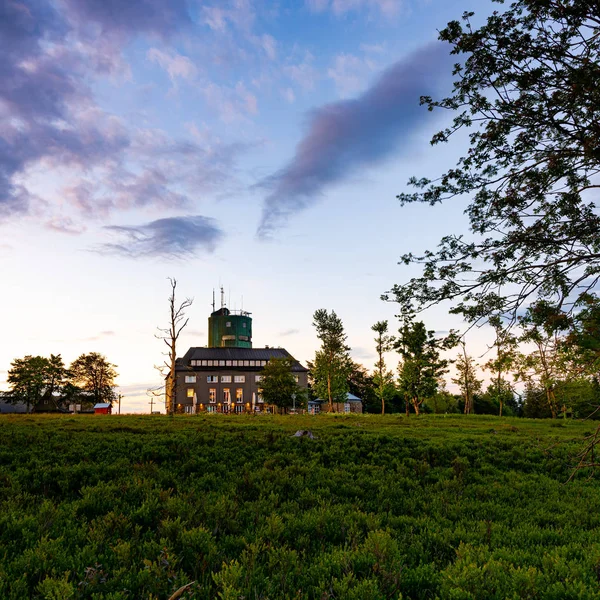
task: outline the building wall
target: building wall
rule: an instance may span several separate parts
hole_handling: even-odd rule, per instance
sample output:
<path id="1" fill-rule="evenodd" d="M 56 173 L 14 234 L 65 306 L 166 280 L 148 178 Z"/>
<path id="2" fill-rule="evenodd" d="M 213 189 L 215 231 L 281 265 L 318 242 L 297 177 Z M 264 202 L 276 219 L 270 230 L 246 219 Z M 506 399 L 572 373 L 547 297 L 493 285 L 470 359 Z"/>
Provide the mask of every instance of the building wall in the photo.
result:
<path id="1" fill-rule="evenodd" d="M 264 407 L 263 403 L 259 402 L 260 381 L 255 380 L 261 375 L 262 369 L 231 369 L 197 370 L 191 369 L 177 373 L 177 412 L 184 412 L 191 413 L 204 411 L 211 407 L 221 412 L 226 404 L 225 390 L 229 390 L 229 408 L 236 406 L 240 412 L 254 410 L 255 406 Z M 306 372 L 297 372 L 298 384 L 305 389 L 308 385 L 308 376 Z M 215 402 L 211 402 L 211 390 L 215 390 Z M 192 378 L 195 377 L 195 382 L 186 382 L 186 378 Z M 243 377 L 244 381 L 235 382 L 236 377 Z M 241 390 L 241 402 L 238 396 L 238 390 Z M 223 380 L 230 377 L 230 381 Z M 214 379 L 209 382 L 209 377 Z"/>

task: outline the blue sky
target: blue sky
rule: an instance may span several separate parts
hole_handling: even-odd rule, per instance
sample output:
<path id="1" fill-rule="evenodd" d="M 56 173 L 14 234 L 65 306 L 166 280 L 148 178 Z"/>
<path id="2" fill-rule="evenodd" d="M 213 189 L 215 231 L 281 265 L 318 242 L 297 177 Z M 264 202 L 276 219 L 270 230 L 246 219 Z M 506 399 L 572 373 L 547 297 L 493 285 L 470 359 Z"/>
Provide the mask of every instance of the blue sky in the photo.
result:
<path id="1" fill-rule="evenodd" d="M 153 366 L 161 362 L 161 343 L 154 339 L 155 328 L 167 321 L 168 276 L 177 277 L 181 295 L 195 298 L 179 353 L 207 342 L 206 325 L 213 288 L 223 284 L 232 309 L 243 307 L 254 314 L 254 346 L 282 345 L 303 362 L 312 357 L 316 348 L 311 316 L 316 308 L 334 309 L 343 318 L 354 357 L 370 369 L 374 361 L 372 323 L 387 318 L 395 330 L 395 307 L 378 299 L 392 284 L 408 280 L 412 271 L 396 264 L 401 254 L 433 247 L 442 235 L 466 228 L 462 205 L 400 207 L 395 199 L 411 175 L 437 175 L 456 161 L 460 146 L 430 148 L 429 139 L 445 119 L 417 105 L 420 94 L 441 95 L 450 91 L 452 58 L 436 36 L 445 23 L 482 3 L 465 0 L 298 0 L 294 2 L 163 0 L 6 0 L 0 7 L 0 227 L 2 339 L 0 346 L 0 389 L 12 359 L 28 354 L 61 353 L 67 363 L 83 352 L 100 351 L 117 364 L 125 411 L 148 410 L 145 390 L 161 382 Z M 430 328 L 443 331 L 461 324 L 442 307 L 426 315 Z M 485 350 L 484 332 L 471 335 L 475 355 Z"/>

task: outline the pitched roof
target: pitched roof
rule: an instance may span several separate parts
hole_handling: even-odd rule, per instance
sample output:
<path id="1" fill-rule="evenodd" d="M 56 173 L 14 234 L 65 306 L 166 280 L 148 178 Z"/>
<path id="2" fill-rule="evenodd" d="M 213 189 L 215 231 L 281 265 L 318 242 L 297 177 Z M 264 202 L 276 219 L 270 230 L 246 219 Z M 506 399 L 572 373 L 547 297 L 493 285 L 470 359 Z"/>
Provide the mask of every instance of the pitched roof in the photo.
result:
<path id="1" fill-rule="evenodd" d="M 307 372 L 306 368 L 283 348 L 244 348 L 222 347 L 217 348 L 195 347 L 191 347 L 183 357 L 177 360 L 176 370 L 181 370 L 189 368 L 190 360 L 261 360 L 268 361 L 273 358 L 290 358 L 292 361 L 292 371 L 301 372 Z"/>
<path id="2" fill-rule="evenodd" d="M 349 402 L 362 402 L 362 400 L 358 397 L 348 392 L 346 401 Z M 317 399 L 309 401 L 310 402 L 327 402 L 327 401 L 320 398 L 317 398 Z"/>
<path id="3" fill-rule="evenodd" d="M 111 404 L 109 403 L 98 403 L 94 405 L 94 409 L 98 409 L 107 408 L 111 407 Z"/>

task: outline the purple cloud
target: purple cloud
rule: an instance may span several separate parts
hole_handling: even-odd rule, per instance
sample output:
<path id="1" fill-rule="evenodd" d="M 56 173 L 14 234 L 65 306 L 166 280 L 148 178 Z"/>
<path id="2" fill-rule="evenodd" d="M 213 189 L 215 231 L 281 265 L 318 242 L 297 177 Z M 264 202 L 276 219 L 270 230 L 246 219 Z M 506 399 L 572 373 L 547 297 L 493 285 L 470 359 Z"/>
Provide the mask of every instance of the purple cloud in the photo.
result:
<path id="1" fill-rule="evenodd" d="M 163 218 L 137 227 L 109 226 L 104 228 L 124 237 L 124 242 L 117 244 L 105 244 L 101 246 L 100 251 L 135 258 L 141 257 L 186 258 L 202 250 L 211 254 L 224 236 L 224 232 L 219 228 L 214 219 L 198 215 L 194 216 Z"/>
<path id="2" fill-rule="evenodd" d="M 283 169 L 259 183 L 257 187 L 272 190 L 265 200 L 260 224 L 257 232 L 259 237 L 266 238 L 286 221 L 289 216 L 313 204 L 328 186 L 341 181 L 360 170 L 378 164 L 392 155 L 410 150 L 412 135 L 422 127 L 429 113 L 419 105 L 420 95 L 432 95 L 447 79 L 442 75 L 450 72 L 451 59 L 446 46 L 434 42 L 388 68 L 374 85 L 357 98 L 329 104 L 315 110 L 309 116 L 308 132 L 297 146 L 295 156 Z"/>
<path id="3" fill-rule="evenodd" d="M 188 10 L 188 4 L 186 0 L 65 0 L 69 10 L 69 18 L 76 21 L 80 26 L 86 26 L 90 21 L 100 27 L 102 33 L 129 35 L 136 33 L 150 33 L 163 37 L 167 37 L 174 33 L 182 27 L 190 24 L 191 20 Z"/>

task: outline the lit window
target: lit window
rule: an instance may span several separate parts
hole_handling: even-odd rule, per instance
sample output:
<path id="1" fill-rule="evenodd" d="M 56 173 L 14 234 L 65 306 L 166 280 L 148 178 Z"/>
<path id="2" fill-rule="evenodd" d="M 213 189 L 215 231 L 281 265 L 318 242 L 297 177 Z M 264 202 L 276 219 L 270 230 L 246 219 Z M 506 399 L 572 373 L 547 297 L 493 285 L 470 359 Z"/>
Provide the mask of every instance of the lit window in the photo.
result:
<path id="1" fill-rule="evenodd" d="M 226 327 L 231 327 L 231 322 L 226 322 Z"/>
<path id="2" fill-rule="evenodd" d="M 228 388 L 224 388 L 223 391 L 223 402 L 226 403 L 230 403 L 231 399 L 230 389 Z"/>
<path id="3" fill-rule="evenodd" d="M 243 341 L 247 341 L 249 340 L 248 336 L 243 335 L 239 335 L 238 338 L 238 339 Z"/>
<path id="4" fill-rule="evenodd" d="M 191 376 L 187 375 L 189 376 L 185 376 L 185 383 L 196 383 L 196 376 Z"/>
<path id="5" fill-rule="evenodd" d="M 243 389 L 241 388 L 237 388 L 236 391 L 236 402 L 243 402 Z"/>
<path id="6" fill-rule="evenodd" d="M 208 361 L 206 360 L 202 360 L 201 362 L 201 366 L 206 366 L 208 365 Z"/>
<path id="7" fill-rule="evenodd" d="M 262 378 L 262 376 L 260 375 L 256 375 L 255 378 L 255 382 L 260 382 Z"/>
<path id="8" fill-rule="evenodd" d="M 236 375 L 234 378 L 234 382 L 237 383 L 245 383 L 245 376 L 243 375 Z"/>
<path id="9" fill-rule="evenodd" d="M 243 366 L 247 366 L 245 367 L 249 366 L 249 362 L 251 361 L 248 360 L 244 360 L 243 362 Z"/>
<path id="10" fill-rule="evenodd" d="M 294 375 L 294 378 L 297 384 L 299 381 L 299 377 L 298 375 Z"/>
<path id="11" fill-rule="evenodd" d="M 188 388 L 187 391 L 187 397 L 189 398 L 193 398 L 194 396 L 194 389 L 192 388 Z"/>
<path id="12" fill-rule="evenodd" d="M 233 360 L 232 362 L 232 366 L 236 367 L 238 366 L 238 362 L 237 360 Z"/>
<path id="13" fill-rule="evenodd" d="M 208 360 L 207 363 L 208 361 L 208 366 L 213 366 L 213 360 Z"/>
<path id="14" fill-rule="evenodd" d="M 219 366 L 225 366 L 225 360 L 219 360 Z"/>
<path id="15" fill-rule="evenodd" d="M 226 366 L 230 367 L 232 366 L 232 362 L 231 360 L 227 360 L 226 362 Z"/>
<path id="16" fill-rule="evenodd" d="M 250 365 L 248 366 L 252 367 L 256 366 L 256 361 L 252 360 L 248 361 L 250 362 Z"/>
<path id="17" fill-rule="evenodd" d="M 226 375 L 228 376 L 221 376 L 221 382 L 224 383 L 231 383 L 232 380 L 230 375 Z"/>
<path id="18" fill-rule="evenodd" d="M 207 382 L 210 383 L 217 383 L 218 381 L 218 376 L 214 375 L 211 375 L 207 376 Z"/>
<path id="19" fill-rule="evenodd" d="M 216 401 L 216 389 L 212 388 L 210 389 L 209 390 L 209 402 L 211 403 L 215 403 Z"/>
<path id="20" fill-rule="evenodd" d="M 266 366 L 267 362 L 268 361 L 263 360 L 261 362 L 260 360 L 261 366 Z"/>

